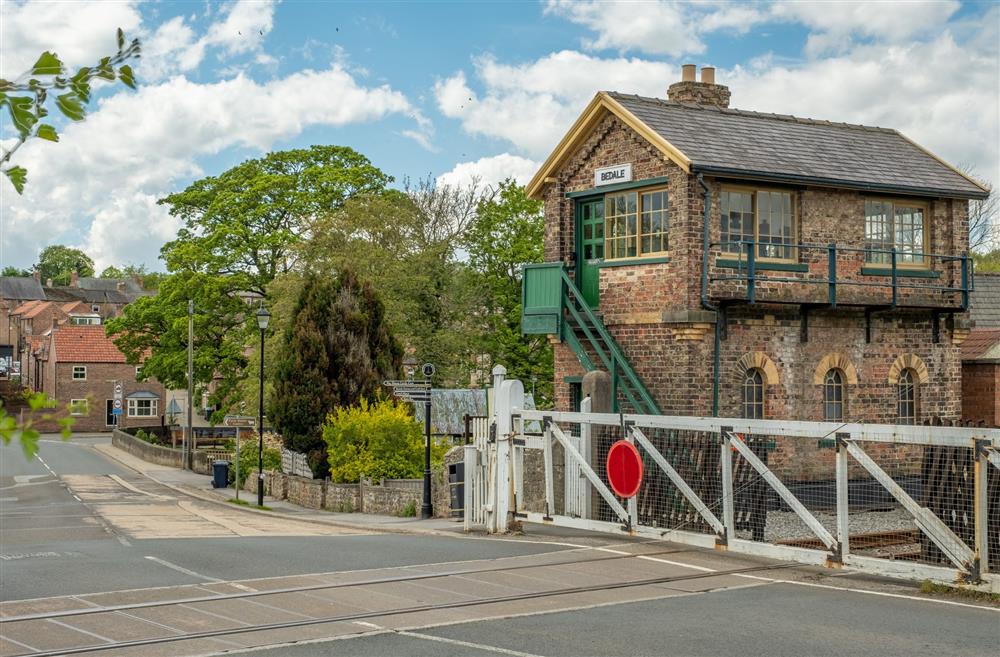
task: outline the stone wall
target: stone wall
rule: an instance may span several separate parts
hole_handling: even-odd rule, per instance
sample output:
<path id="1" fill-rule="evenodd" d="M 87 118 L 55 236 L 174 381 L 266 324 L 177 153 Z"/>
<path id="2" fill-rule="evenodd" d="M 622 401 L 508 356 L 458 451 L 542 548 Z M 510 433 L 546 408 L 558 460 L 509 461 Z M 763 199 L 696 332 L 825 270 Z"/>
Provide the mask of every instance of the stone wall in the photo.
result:
<path id="1" fill-rule="evenodd" d="M 182 455 L 181 450 L 152 444 L 142 440 L 116 429 L 112 433 L 112 445 L 117 448 L 145 461 L 159 465 L 178 468 L 182 468 Z"/>

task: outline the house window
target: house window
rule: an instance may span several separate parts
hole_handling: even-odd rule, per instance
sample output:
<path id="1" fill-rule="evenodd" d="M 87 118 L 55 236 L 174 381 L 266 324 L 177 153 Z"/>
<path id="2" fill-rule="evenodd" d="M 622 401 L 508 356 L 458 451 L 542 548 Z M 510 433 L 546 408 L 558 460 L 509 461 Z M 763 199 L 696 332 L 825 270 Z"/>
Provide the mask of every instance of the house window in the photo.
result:
<path id="1" fill-rule="evenodd" d="M 69 403 L 69 411 L 71 416 L 83 416 L 87 415 L 89 411 L 87 399 L 71 399 Z"/>
<path id="2" fill-rule="evenodd" d="M 823 416 L 825 421 L 843 421 L 844 417 L 845 394 L 844 379 L 842 372 L 837 369 L 831 369 L 826 374 L 824 378 L 823 391 Z"/>
<path id="3" fill-rule="evenodd" d="M 669 210 L 667 190 L 641 192 L 626 192 L 618 194 L 610 194 L 605 197 L 605 249 L 608 259 L 632 258 L 664 253 L 668 250 Z"/>
<path id="4" fill-rule="evenodd" d="M 900 373 L 897 386 L 898 400 L 897 424 L 912 425 L 916 424 L 917 414 L 917 394 L 916 377 L 912 369 L 905 369 Z"/>
<path id="5" fill-rule="evenodd" d="M 743 417 L 747 419 L 763 419 L 764 415 L 764 390 L 763 379 L 760 369 L 753 368 L 746 371 L 743 382 L 742 395 Z"/>
<path id="6" fill-rule="evenodd" d="M 128 399 L 128 417 L 156 417 L 158 409 L 158 399 Z"/>
<path id="7" fill-rule="evenodd" d="M 82 316 L 72 316 L 70 320 L 71 325 L 100 325 L 101 322 L 100 317 Z"/>
<path id="8" fill-rule="evenodd" d="M 865 262 L 872 264 L 892 264 L 891 249 L 895 248 L 897 253 L 896 260 L 899 265 L 923 266 L 927 263 L 925 253 L 926 225 L 926 209 L 919 204 L 874 200 L 865 200 Z"/>
<path id="9" fill-rule="evenodd" d="M 82 381 L 87 379 L 87 370 L 86 366 L 77 365 L 72 367 L 72 380 L 77 381 Z"/>
<path id="10" fill-rule="evenodd" d="M 796 221 L 791 192 L 758 190 L 752 191 L 722 190 L 720 197 L 721 225 L 720 238 L 722 252 L 745 255 L 748 247 L 740 242 L 757 242 L 756 257 L 774 260 L 794 260 L 795 254 Z"/>

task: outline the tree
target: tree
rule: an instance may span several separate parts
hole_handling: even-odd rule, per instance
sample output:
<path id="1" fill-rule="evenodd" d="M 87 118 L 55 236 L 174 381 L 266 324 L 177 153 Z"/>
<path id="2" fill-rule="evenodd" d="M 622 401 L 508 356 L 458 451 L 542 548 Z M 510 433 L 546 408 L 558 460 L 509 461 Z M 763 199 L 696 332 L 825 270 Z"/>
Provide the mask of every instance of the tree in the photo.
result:
<path id="1" fill-rule="evenodd" d="M 19 194 L 23 192 L 27 177 L 26 168 L 10 164 L 14 153 L 31 137 L 57 142 L 59 138 L 54 126 L 40 121 L 49 114 L 46 105 L 50 93 L 60 92 L 55 99 L 55 104 L 63 116 L 73 121 L 82 121 L 86 115 L 85 105 L 90 102 L 92 82 L 96 79 L 111 81 L 119 80 L 128 87 L 135 88 L 135 75 L 126 61 L 140 56 L 140 44 L 137 38 L 127 45 L 123 30 L 117 29 L 118 50 L 115 55 L 101 58 L 96 65 L 79 69 L 72 75 L 55 53 L 48 51 L 42 53 L 32 68 L 13 81 L 0 79 L 0 108 L 7 106 L 11 119 L 11 123 L 17 132 L 17 139 L 10 148 L 4 148 L 0 160 L 0 170 L 5 174 Z"/>
<path id="2" fill-rule="evenodd" d="M 93 260 L 81 250 L 61 245 L 52 245 L 43 249 L 39 256 L 39 260 L 35 267 L 40 273 L 40 277 L 43 282 L 52 279 L 54 285 L 70 285 L 71 275 L 75 271 L 79 276 L 90 277 L 95 273 Z"/>
<path id="3" fill-rule="evenodd" d="M 187 388 L 188 300 L 194 301 L 194 381 L 197 386 L 213 385 L 211 401 L 222 404 L 232 394 L 247 365 L 245 345 L 249 336 L 257 333 L 253 312 L 229 278 L 193 272 L 183 272 L 164 278 L 157 295 L 140 297 L 125 307 L 120 315 L 107 321 L 106 331 L 131 364 L 142 364 L 141 377 L 155 378 L 169 389 Z"/>
<path id="4" fill-rule="evenodd" d="M 123 279 L 125 276 L 124 272 L 120 269 L 114 266 L 108 266 L 101 272 L 99 277 L 102 279 Z"/>
<path id="5" fill-rule="evenodd" d="M 314 476 L 324 477 L 330 472 L 321 428 L 326 416 L 336 408 L 355 405 L 363 397 L 372 398 L 381 390 L 382 381 L 396 376 L 402 361 L 402 349 L 386 326 L 383 306 L 371 285 L 361 281 L 348 269 L 335 278 L 313 275 L 307 276 L 293 313 L 274 371 L 274 390 L 269 405 L 269 415 L 288 448 L 307 454 Z"/>
<path id="6" fill-rule="evenodd" d="M 308 148 L 271 153 L 262 158 L 249 160 L 216 177 L 208 177 L 195 182 L 182 192 L 171 194 L 158 202 L 170 207 L 169 213 L 185 222 L 176 239 L 162 247 L 161 254 L 170 272 L 189 271 L 230 276 L 246 291 L 266 295 L 268 284 L 279 274 L 293 270 L 296 253 L 292 247 L 305 238 L 309 224 L 318 217 L 340 207 L 353 195 L 380 191 L 392 180 L 362 155 L 346 146 L 313 146 Z"/>
<path id="7" fill-rule="evenodd" d="M 972 256 L 974 263 L 974 269 L 976 273 L 1000 273 L 1000 249 L 996 249 L 984 253 L 980 252 L 974 252 Z"/>
<path id="8" fill-rule="evenodd" d="M 27 270 L 8 265 L 4 267 L 0 276 L 7 277 L 28 277 L 32 276 L 32 271 Z"/>
<path id="9" fill-rule="evenodd" d="M 544 219 L 541 202 L 526 198 L 524 188 L 508 180 L 500 185 L 497 195 L 479 202 L 475 220 L 470 225 L 465 241 L 471 268 L 475 272 L 476 286 L 483 291 L 481 311 L 477 315 L 482 322 L 480 348 L 495 363 L 502 363 L 507 369 L 510 377 L 528 381 L 534 375 L 540 383 L 536 390 L 543 401 L 552 399 L 553 358 L 552 348 L 544 336 L 521 336 L 521 283 L 523 265 L 543 261 Z"/>

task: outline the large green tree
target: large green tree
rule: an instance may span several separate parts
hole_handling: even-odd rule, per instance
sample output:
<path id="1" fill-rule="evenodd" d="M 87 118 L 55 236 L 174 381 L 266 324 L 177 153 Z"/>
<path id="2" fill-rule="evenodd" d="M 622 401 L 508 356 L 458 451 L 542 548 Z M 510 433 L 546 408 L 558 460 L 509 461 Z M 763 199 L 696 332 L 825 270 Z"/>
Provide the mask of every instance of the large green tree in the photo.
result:
<path id="1" fill-rule="evenodd" d="M 9 265 L 4 267 L 0 276 L 9 277 L 27 277 L 32 276 L 32 272 L 28 270 Z"/>
<path id="2" fill-rule="evenodd" d="M 545 336 L 521 335 L 521 286 L 523 265 L 543 261 L 544 220 L 541 202 L 527 198 L 524 188 L 509 180 L 501 184 L 496 195 L 480 202 L 476 215 L 467 232 L 465 241 L 477 288 L 482 291 L 482 312 L 476 314 L 480 321 L 480 349 L 494 363 L 504 364 L 510 377 L 527 382 L 537 377 L 538 405 L 552 400 L 553 360 L 552 349 Z"/>
<path id="3" fill-rule="evenodd" d="M 61 245 L 51 245 L 41 251 L 38 262 L 35 266 L 39 271 L 42 282 L 51 279 L 55 285 L 70 285 L 71 275 L 74 271 L 80 276 L 89 277 L 95 273 L 93 260 L 81 250 Z"/>
<path id="4" fill-rule="evenodd" d="M 145 378 L 156 378 L 169 389 L 187 388 L 188 300 L 194 301 L 194 383 L 201 387 L 214 382 L 213 401 L 223 403 L 229 398 L 248 364 L 245 347 L 248 336 L 257 334 L 253 306 L 249 307 L 231 280 L 225 277 L 195 272 L 182 272 L 167 277 L 161 282 L 157 295 L 141 297 L 125 307 L 121 315 L 107 321 L 106 330 L 131 364 L 142 364 L 141 375 Z"/>
<path id="5" fill-rule="evenodd" d="M 184 221 L 177 239 L 166 244 L 160 252 L 170 272 L 191 271 L 232 277 L 244 290 L 266 295 L 268 285 L 278 274 L 290 271 L 295 265 L 296 252 L 293 247 L 304 239 L 314 219 L 341 207 L 352 195 L 381 191 L 392 180 L 362 155 L 345 146 L 313 146 L 309 148 L 270 153 L 261 158 L 249 160 L 217 176 L 198 180 L 182 191 L 158 201 L 168 206 L 170 214 Z"/>
<path id="6" fill-rule="evenodd" d="M 401 364 L 403 350 L 386 325 L 384 308 L 373 287 L 347 269 L 334 278 L 312 274 L 304 282 L 274 368 L 274 390 L 269 402 L 269 415 L 288 448 L 307 454 L 314 476 L 325 477 L 329 472 L 326 450 L 321 427 L 327 415 L 336 408 L 357 404 L 362 397 L 372 398 L 380 391 L 383 380 L 396 377 Z"/>

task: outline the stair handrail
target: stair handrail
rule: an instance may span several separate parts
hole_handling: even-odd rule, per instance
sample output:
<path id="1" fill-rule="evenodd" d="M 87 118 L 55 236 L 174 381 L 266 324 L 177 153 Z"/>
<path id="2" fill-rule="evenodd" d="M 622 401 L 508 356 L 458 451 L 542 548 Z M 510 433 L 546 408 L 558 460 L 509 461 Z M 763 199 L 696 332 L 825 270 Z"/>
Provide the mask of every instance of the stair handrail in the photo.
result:
<path id="1" fill-rule="evenodd" d="M 626 377 L 649 407 L 653 414 L 661 414 L 656 402 L 645 388 L 640 379 L 618 347 L 616 342 L 608 332 L 603 324 L 593 313 L 589 305 L 583 298 L 582 294 L 568 274 L 564 266 L 561 273 L 565 288 L 583 311 L 586 317 L 593 325 L 613 356 L 612 361 L 619 365 L 625 373 Z"/>

